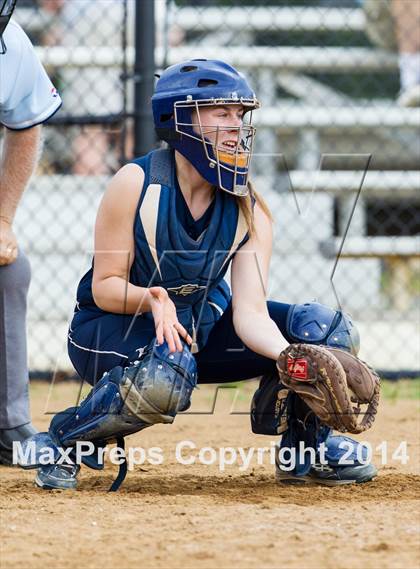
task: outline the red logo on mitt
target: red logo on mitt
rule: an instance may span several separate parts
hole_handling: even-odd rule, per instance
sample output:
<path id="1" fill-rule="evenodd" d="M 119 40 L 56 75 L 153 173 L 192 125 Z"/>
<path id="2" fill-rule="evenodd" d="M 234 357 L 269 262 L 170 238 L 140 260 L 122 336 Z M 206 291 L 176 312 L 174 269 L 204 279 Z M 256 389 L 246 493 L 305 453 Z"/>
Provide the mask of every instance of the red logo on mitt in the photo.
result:
<path id="1" fill-rule="evenodd" d="M 307 380 L 308 378 L 308 365 L 307 361 L 303 358 L 297 358 L 287 357 L 287 368 L 288 374 L 291 378 Z"/>

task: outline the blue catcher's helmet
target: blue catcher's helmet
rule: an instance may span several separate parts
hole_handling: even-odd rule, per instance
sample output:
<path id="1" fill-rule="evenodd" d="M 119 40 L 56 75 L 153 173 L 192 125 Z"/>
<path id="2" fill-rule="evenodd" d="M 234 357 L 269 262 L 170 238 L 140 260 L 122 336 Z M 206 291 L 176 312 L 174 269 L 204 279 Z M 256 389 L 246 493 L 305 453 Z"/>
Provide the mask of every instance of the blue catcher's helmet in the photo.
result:
<path id="1" fill-rule="evenodd" d="M 252 124 L 252 111 L 260 106 L 259 102 L 244 76 L 225 62 L 217 60 L 194 59 L 170 67 L 164 71 L 157 83 L 152 103 L 156 131 L 158 136 L 190 161 L 205 179 L 221 189 L 239 196 L 246 196 L 248 192 L 247 181 L 255 130 Z M 211 127 L 217 136 L 212 143 L 204 134 L 207 125 L 202 124 L 200 118 L 200 108 L 218 105 L 239 105 L 243 106 L 245 113 L 251 111 L 246 117 L 248 123 L 233 127 Z M 234 133 L 236 143 L 232 150 L 221 147 L 218 143 L 219 134 L 222 129 Z M 193 120 L 194 110 L 198 119 L 195 125 Z"/>
<path id="2" fill-rule="evenodd" d="M 0 54 L 4 54 L 6 51 L 6 47 L 3 40 L 3 34 L 6 27 L 11 17 L 15 7 L 17 0 L 0 0 Z"/>

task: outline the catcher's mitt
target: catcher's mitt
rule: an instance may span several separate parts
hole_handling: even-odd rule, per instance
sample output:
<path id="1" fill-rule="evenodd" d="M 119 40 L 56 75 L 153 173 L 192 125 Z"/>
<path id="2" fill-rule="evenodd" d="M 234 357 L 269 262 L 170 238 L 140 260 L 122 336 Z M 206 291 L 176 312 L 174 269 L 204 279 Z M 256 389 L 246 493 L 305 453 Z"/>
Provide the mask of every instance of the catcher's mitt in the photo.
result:
<path id="1" fill-rule="evenodd" d="M 277 362 L 277 367 L 282 383 L 291 390 L 298 394 L 323 423 L 341 432 L 359 433 L 371 427 L 374 421 L 379 401 L 380 381 L 379 376 L 363 362 L 351 354 L 343 350 L 316 345 L 300 344 L 291 344 L 280 355 Z M 361 404 L 367 404 L 367 409 L 362 411 Z"/>

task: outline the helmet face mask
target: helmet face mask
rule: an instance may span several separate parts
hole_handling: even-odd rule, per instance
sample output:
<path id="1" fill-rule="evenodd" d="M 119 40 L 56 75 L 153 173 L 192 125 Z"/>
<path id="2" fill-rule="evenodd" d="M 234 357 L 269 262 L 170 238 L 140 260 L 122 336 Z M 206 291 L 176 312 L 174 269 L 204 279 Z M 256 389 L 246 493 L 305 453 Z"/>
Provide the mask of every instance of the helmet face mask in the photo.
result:
<path id="1" fill-rule="evenodd" d="M 248 175 L 255 133 L 255 129 L 252 125 L 252 110 L 258 108 L 260 104 L 244 76 L 225 62 L 216 60 L 192 60 L 172 66 L 165 70 L 158 81 L 152 102 L 155 125 L 158 136 L 185 157 L 207 181 L 225 191 L 238 196 L 246 196 L 248 192 Z M 219 120 L 217 115 L 210 112 L 220 106 L 226 110 L 228 118 L 223 117 Z M 243 116 L 230 120 L 229 116 L 238 108 Z"/>
<path id="2" fill-rule="evenodd" d="M 247 184 L 248 180 L 248 174 L 256 129 L 252 125 L 252 110 L 260 104 L 254 99 L 234 99 L 220 99 L 190 100 L 175 102 L 174 109 L 175 130 L 179 135 L 187 137 L 201 143 L 204 155 L 210 168 L 215 170 L 217 177 L 217 185 L 225 191 L 240 196 L 246 196 L 248 192 Z M 241 106 L 244 112 L 241 126 L 215 125 L 207 125 L 202 122 L 200 109 L 226 107 L 231 106 Z M 222 133 L 229 133 L 229 139 L 234 140 L 234 144 L 229 148 L 223 147 Z M 233 177 L 232 185 L 228 187 L 226 183 L 224 174 L 230 174 L 229 178 Z M 190 116 L 187 122 L 185 114 Z M 196 117 L 196 123 L 192 117 Z"/>
<path id="3" fill-rule="evenodd" d="M 17 0 L 0 0 L 0 54 L 5 54 L 7 49 L 3 39 L 3 34 L 11 17 L 15 7 Z"/>

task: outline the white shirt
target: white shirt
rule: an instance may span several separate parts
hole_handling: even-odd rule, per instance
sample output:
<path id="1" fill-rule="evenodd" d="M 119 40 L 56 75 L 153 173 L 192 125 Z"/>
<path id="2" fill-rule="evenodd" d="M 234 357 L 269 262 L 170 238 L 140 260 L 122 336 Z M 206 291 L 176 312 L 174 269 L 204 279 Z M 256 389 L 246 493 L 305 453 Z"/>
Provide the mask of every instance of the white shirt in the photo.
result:
<path id="1" fill-rule="evenodd" d="M 46 73 L 34 50 L 33 46 L 24 31 L 15 21 L 11 20 L 2 36 L 7 49 L 6 54 L 0 54 L 0 123 L 9 128 L 18 130 L 28 128 L 44 122 L 54 114 L 61 105 L 61 99 Z"/>

